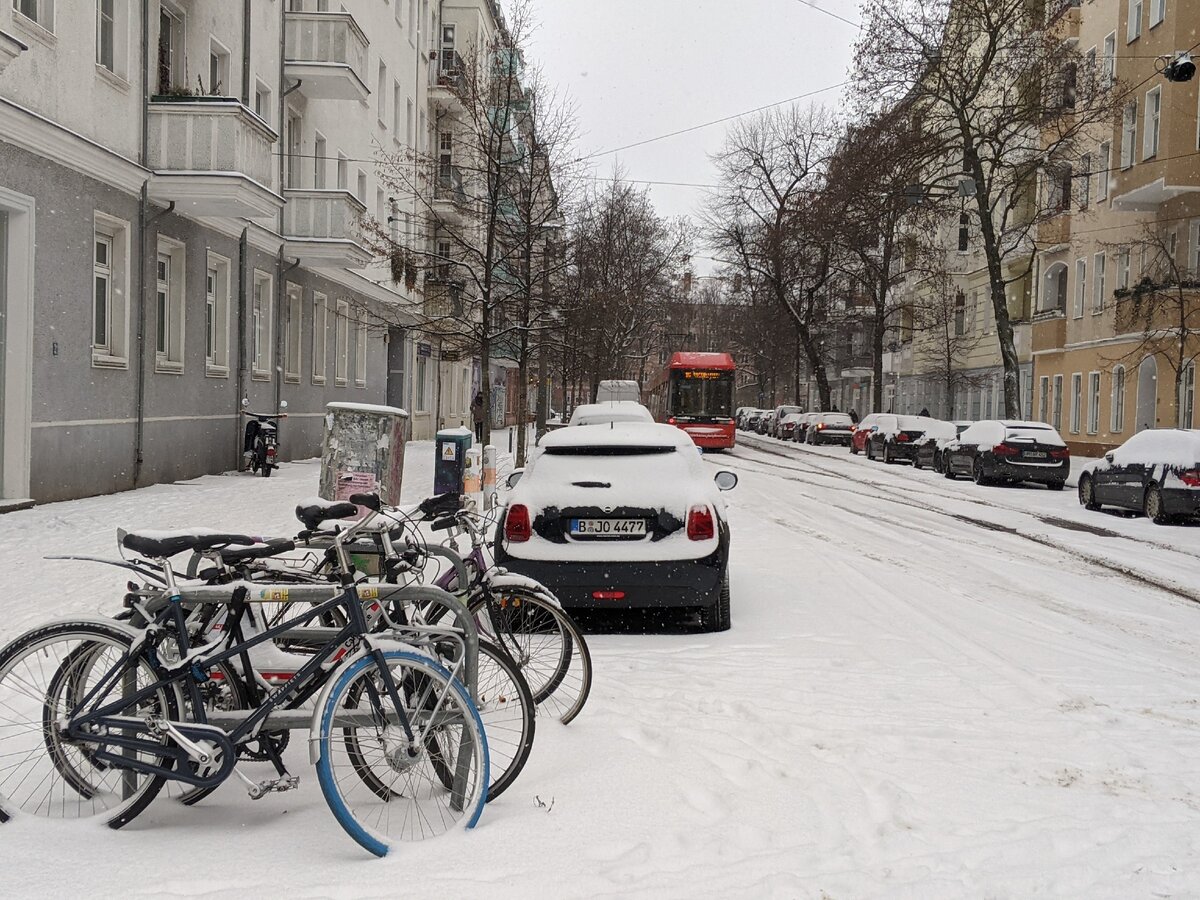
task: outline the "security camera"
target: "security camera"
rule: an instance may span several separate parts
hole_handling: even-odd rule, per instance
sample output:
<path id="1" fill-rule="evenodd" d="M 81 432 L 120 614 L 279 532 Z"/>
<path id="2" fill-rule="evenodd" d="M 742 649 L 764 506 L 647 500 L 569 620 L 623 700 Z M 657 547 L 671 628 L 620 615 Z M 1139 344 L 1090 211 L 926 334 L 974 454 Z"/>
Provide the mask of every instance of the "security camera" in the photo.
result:
<path id="1" fill-rule="evenodd" d="M 1188 82 L 1195 76 L 1196 66 L 1189 51 L 1177 51 L 1167 62 L 1163 70 L 1164 77 L 1170 82 Z"/>

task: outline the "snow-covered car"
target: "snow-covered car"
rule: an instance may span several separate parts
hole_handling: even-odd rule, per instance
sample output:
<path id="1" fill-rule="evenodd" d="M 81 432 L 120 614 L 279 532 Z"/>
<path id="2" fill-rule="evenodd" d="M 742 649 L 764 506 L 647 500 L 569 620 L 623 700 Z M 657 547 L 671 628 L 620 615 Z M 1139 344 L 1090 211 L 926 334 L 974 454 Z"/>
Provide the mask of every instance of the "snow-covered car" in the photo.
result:
<path id="1" fill-rule="evenodd" d="M 961 474 L 971 476 L 978 485 L 999 482 L 1015 483 L 1029 481 L 1041 483 L 1053 490 L 1062 490 L 1070 467 L 1070 454 L 1065 442 L 1054 428 L 1041 422 L 994 420 L 984 420 L 972 424 L 945 448 L 943 455 L 945 477 L 953 479 Z"/>
<path id="2" fill-rule="evenodd" d="M 815 414 L 813 419 L 807 427 L 802 439 L 807 444 L 816 445 L 830 443 L 849 445 L 853 430 L 853 423 L 849 414 L 837 412 L 825 412 Z"/>
<path id="3" fill-rule="evenodd" d="M 788 413 L 778 424 L 776 431 L 779 438 L 785 441 L 793 440 L 795 429 L 800 421 L 806 418 L 806 414 L 800 413 Z"/>
<path id="4" fill-rule="evenodd" d="M 698 608 L 703 629 L 717 632 L 730 627 L 728 564 L 730 537 L 722 491 L 736 486 L 736 475 L 708 467 L 689 436 L 680 429 L 661 424 L 619 424 L 609 428 L 567 428 L 546 436 L 538 453 L 515 482 L 497 529 L 494 545 L 496 564 L 536 579 L 551 589 L 566 608 Z"/>
<path id="5" fill-rule="evenodd" d="M 772 423 L 772 428 L 770 433 L 777 439 L 790 439 L 790 431 L 785 438 L 783 431 L 783 423 L 787 416 L 804 413 L 803 407 L 794 405 L 782 405 L 775 408 Z"/>
<path id="6" fill-rule="evenodd" d="M 758 434 L 763 435 L 771 434 L 773 429 L 775 413 L 775 409 L 770 409 L 765 411 L 759 419 L 756 430 Z"/>
<path id="7" fill-rule="evenodd" d="M 735 414 L 735 427 L 739 430 L 745 430 L 747 426 L 747 421 L 749 416 L 756 411 L 756 408 L 747 406 L 737 407 Z"/>
<path id="8" fill-rule="evenodd" d="M 1086 467 L 1080 476 L 1078 484 L 1079 502 L 1088 509 L 1097 510 L 1107 505 L 1139 511 L 1158 524 L 1167 524 L 1178 518 L 1200 516 L 1200 430 L 1174 429 L 1148 429 L 1135 434 L 1122 445 Z"/>
<path id="9" fill-rule="evenodd" d="M 866 440 L 865 451 L 868 459 L 878 459 L 888 464 L 899 461 L 913 461 L 916 454 L 916 444 L 929 427 L 940 421 L 926 416 L 883 414 L 876 417 L 873 423 L 875 427 Z"/>
<path id="10" fill-rule="evenodd" d="M 852 432 L 850 448 L 850 452 L 853 456 L 865 451 L 869 437 L 877 430 L 877 421 L 884 414 L 872 413 L 863 417 L 855 426 Z"/>
<path id="11" fill-rule="evenodd" d="M 748 410 L 744 418 L 742 428 L 748 431 L 757 432 L 760 421 L 766 411 L 758 408 Z"/>
<path id="12" fill-rule="evenodd" d="M 631 401 L 616 401 L 591 404 L 582 404 L 574 409 L 568 425 L 575 426 L 617 423 L 642 422 L 653 422 L 653 417 L 648 408 L 639 403 Z"/>
<path id="13" fill-rule="evenodd" d="M 939 420 L 925 431 L 924 435 L 916 441 L 916 447 L 913 463 L 914 468 L 930 468 L 939 474 L 943 473 L 942 455 L 945 447 L 973 423 L 969 421 L 957 421 L 947 422 Z"/>

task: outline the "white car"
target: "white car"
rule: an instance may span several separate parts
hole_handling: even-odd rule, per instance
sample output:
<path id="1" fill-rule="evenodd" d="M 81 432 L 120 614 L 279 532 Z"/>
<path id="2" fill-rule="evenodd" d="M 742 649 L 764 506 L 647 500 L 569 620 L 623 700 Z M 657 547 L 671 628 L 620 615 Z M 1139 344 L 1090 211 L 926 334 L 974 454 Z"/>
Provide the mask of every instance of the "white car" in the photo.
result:
<path id="1" fill-rule="evenodd" d="M 569 422 L 569 426 L 575 426 L 618 423 L 652 423 L 654 419 L 648 408 L 639 403 L 631 401 L 615 401 L 580 405 L 573 411 Z"/>
<path id="2" fill-rule="evenodd" d="M 722 491 L 737 485 L 735 473 L 710 469 L 685 431 L 662 424 L 617 424 L 606 428 L 566 428 L 546 436 L 538 454 L 523 471 L 509 477 L 511 492 L 495 538 L 495 563 L 511 571 L 537 579 L 552 590 L 566 608 L 698 608 L 703 629 L 720 632 L 731 627 L 728 564 L 730 536 Z"/>

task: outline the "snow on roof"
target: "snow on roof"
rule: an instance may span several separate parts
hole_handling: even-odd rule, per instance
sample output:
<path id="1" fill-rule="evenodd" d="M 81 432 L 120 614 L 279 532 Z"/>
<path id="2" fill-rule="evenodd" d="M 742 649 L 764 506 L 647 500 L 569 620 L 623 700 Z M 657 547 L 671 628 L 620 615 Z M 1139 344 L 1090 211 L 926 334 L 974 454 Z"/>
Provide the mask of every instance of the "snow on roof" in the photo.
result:
<path id="1" fill-rule="evenodd" d="M 388 406 L 348 402 L 331 402 L 326 404 L 327 409 L 332 410 L 354 411 L 408 417 L 408 412 L 401 408 Z"/>
<path id="2" fill-rule="evenodd" d="M 540 446 L 544 449 L 559 447 L 612 446 L 643 446 L 685 448 L 695 448 L 692 439 L 682 430 L 672 426 L 647 422 L 633 422 L 560 429 L 547 434 Z"/>
<path id="3" fill-rule="evenodd" d="M 1112 451 L 1114 462 L 1121 464 L 1140 463 L 1176 466 L 1193 466 L 1200 462 L 1200 430 L 1171 428 L 1167 429 L 1148 429 L 1137 433 L 1120 447 Z"/>
<path id="4" fill-rule="evenodd" d="M 623 400 L 616 400 L 589 404 L 581 404 L 573 410 L 570 421 L 572 425 L 580 424 L 580 420 L 592 418 L 607 422 L 617 418 L 628 421 L 636 421 L 653 422 L 653 417 L 645 406 L 635 401 Z"/>

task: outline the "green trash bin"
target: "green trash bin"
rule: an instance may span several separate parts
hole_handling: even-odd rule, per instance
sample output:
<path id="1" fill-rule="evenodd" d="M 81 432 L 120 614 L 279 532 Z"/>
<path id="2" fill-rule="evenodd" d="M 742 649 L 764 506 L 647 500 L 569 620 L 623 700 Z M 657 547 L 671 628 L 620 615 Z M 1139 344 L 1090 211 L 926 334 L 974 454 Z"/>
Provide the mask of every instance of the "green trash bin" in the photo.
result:
<path id="1" fill-rule="evenodd" d="M 467 450 L 473 445 L 473 432 L 465 427 L 446 429 L 437 432 L 435 442 L 434 494 L 453 493 L 464 493 L 464 474 Z"/>

